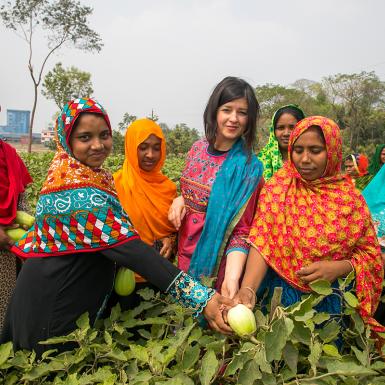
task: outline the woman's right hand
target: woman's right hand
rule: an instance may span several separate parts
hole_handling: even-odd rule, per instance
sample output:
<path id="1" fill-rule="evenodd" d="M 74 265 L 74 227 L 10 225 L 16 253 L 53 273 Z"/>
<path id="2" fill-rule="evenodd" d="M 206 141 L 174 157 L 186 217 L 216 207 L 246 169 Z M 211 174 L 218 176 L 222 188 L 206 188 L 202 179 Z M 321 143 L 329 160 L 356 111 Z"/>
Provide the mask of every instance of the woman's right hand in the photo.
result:
<path id="1" fill-rule="evenodd" d="M 184 199 L 182 195 L 173 200 L 173 202 L 169 209 L 168 216 L 169 221 L 173 224 L 176 230 L 179 230 L 182 221 L 186 213 L 186 211 Z"/>
<path id="2" fill-rule="evenodd" d="M 2 249 L 9 250 L 14 243 L 10 237 L 5 233 L 6 228 L 2 226 L 0 226 L 0 250 Z M 14 228 L 14 226 L 9 226 L 11 227 L 6 227 L 9 228 Z M 16 226 L 17 228 L 17 225 Z"/>
<path id="3" fill-rule="evenodd" d="M 203 311 L 203 314 L 208 322 L 211 328 L 223 334 L 232 334 L 232 330 L 226 322 L 224 317 L 228 310 L 235 305 L 234 301 L 232 299 L 226 298 L 218 293 L 217 292 L 208 302 L 206 306 Z"/>
<path id="4" fill-rule="evenodd" d="M 236 295 L 235 294 L 234 301 L 238 304 L 242 304 L 246 306 L 250 309 L 252 310 L 254 308 L 256 301 L 256 295 L 254 291 L 251 288 L 247 287 L 241 287 Z"/>

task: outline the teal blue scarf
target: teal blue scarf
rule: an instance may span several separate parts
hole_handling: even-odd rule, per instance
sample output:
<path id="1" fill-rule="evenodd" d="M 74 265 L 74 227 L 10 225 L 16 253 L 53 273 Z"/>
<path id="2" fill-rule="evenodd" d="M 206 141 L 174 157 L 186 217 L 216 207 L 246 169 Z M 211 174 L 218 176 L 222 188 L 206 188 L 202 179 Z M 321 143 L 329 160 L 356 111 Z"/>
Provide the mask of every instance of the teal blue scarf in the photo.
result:
<path id="1" fill-rule="evenodd" d="M 257 187 L 263 172 L 263 165 L 253 153 L 249 159 L 244 149 L 244 141 L 240 138 L 233 146 L 229 152 L 222 166 L 218 172 L 211 191 L 207 209 L 204 227 L 190 263 L 189 274 L 198 279 L 204 276 L 210 277 L 217 272 L 223 251 L 223 244 L 226 244 L 229 236 L 228 228 L 241 210 L 242 210 Z"/>

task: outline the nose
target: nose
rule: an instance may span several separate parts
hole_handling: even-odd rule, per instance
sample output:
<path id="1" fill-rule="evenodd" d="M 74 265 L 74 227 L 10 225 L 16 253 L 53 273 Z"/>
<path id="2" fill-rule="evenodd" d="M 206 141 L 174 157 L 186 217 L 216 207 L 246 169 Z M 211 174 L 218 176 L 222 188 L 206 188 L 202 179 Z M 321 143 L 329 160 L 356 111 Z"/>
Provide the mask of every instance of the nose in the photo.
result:
<path id="1" fill-rule="evenodd" d="M 310 159 L 309 152 L 305 150 L 303 153 L 302 160 L 303 163 L 309 163 L 310 161 Z"/>
<path id="2" fill-rule="evenodd" d="M 98 151 L 99 151 L 103 150 L 104 146 L 103 142 L 98 138 L 94 140 L 93 139 L 92 145 L 92 149 Z"/>
<path id="3" fill-rule="evenodd" d="M 235 110 L 231 112 L 229 119 L 232 122 L 237 122 L 238 120 L 238 115 L 236 110 Z"/>
<path id="4" fill-rule="evenodd" d="M 148 149 L 145 154 L 145 157 L 149 159 L 152 159 L 154 156 L 154 152 L 152 148 L 148 148 Z"/>
<path id="5" fill-rule="evenodd" d="M 285 137 L 290 137 L 291 133 L 291 129 L 288 127 L 287 126 L 284 130 L 283 135 Z"/>

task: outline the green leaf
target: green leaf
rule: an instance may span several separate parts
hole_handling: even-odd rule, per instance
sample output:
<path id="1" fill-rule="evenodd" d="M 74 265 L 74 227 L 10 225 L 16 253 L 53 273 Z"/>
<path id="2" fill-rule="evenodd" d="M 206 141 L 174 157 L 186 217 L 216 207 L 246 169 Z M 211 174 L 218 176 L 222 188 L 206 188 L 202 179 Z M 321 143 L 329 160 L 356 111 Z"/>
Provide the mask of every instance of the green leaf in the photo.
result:
<path id="1" fill-rule="evenodd" d="M 10 357 L 13 351 L 13 346 L 12 342 L 7 342 L 7 343 L 0 345 L 0 365 L 4 364 Z"/>
<path id="2" fill-rule="evenodd" d="M 365 330 L 365 326 L 363 321 L 360 315 L 356 312 L 354 312 L 351 316 L 352 319 L 354 323 L 355 329 L 359 332 L 357 333 L 363 334 Z"/>
<path id="3" fill-rule="evenodd" d="M 277 307 L 281 304 L 282 292 L 283 291 L 282 287 L 275 287 L 271 301 L 270 310 L 270 319 L 271 321 Z"/>
<path id="4" fill-rule="evenodd" d="M 198 360 L 200 356 L 200 346 L 197 344 L 191 347 L 189 346 L 184 353 L 182 363 L 182 368 L 185 370 L 192 368 L 194 365 Z"/>
<path id="5" fill-rule="evenodd" d="M 77 326 L 82 330 L 87 330 L 90 328 L 89 317 L 88 311 L 80 316 L 76 322 Z"/>
<path id="6" fill-rule="evenodd" d="M 249 360 L 240 371 L 238 379 L 238 383 L 244 385 L 253 385 L 255 380 L 257 379 L 261 379 L 262 377 L 262 373 L 261 373 L 257 364 L 254 360 Z"/>
<path id="7" fill-rule="evenodd" d="M 147 287 L 137 291 L 137 295 L 138 294 L 146 301 L 148 301 L 154 298 L 155 294 L 154 290 L 151 289 Z"/>
<path id="8" fill-rule="evenodd" d="M 358 360 L 362 365 L 367 366 L 369 363 L 369 359 L 367 354 L 366 353 L 366 352 L 359 350 L 357 347 L 353 346 L 351 347 L 354 353 Z"/>
<path id="9" fill-rule="evenodd" d="M 337 358 L 341 358 L 341 356 L 338 351 L 338 350 L 335 345 L 327 344 L 326 344 L 322 346 L 322 350 L 329 356 Z"/>
<path id="10" fill-rule="evenodd" d="M 292 331 L 294 326 L 292 321 L 288 319 L 281 318 L 273 322 L 272 326 L 271 331 L 267 332 L 265 339 L 265 344 L 268 348 L 266 352 L 266 357 L 269 362 L 276 360 L 280 360 L 282 356 L 282 351 Z M 284 322 L 288 320 L 290 322 Z"/>
<path id="11" fill-rule="evenodd" d="M 257 329 L 261 327 L 262 326 L 266 326 L 268 318 L 258 309 L 257 309 L 254 314 L 255 314 Z"/>
<path id="12" fill-rule="evenodd" d="M 110 334 L 109 335 L 108 331 L 105 330 L 104 333 L 104 339 L 107 345 L 110 345 L 108 346 L 112 345 L 112 338 Z"/>
<path id="13" fill-rule="evenodd" d="M 214 377 L 217 372 L 219 365 L 219 363 L 214 352 L 212 350 L 208 350 L 204 356 L 203 357 L 201 363 L 201 370 L 199 374 L 199 378 L 201 382 L 202 385 L 209 385 L 211 381 Z"/>
<path id="14" fill-rule="evenodd" d="M 343 362 L 334 360 L 327 363 L 327 368 L 328 372 L 346 376 L 360 376 L 377 375 L 378 373 L 373 370 L 357 364 L 353 362 Z"/>
<path id="15" fill-rule="evenodd" d="M 231 361 L 226 368 L 225 372 L 225 376 L 232 376 L 239 370 L 243 368 L 246 362 L 250 359 L 248 355 L 246 354 L 238 353 L 233 356 L 233 357 Z"/>
<path id="16" fill-rule="evenodd" d="M 292 338 L 296 341 L 300 342 L 306 345 L 309 345 L 311 340 L 311 331 L 307 328 L 305 324 L 300 322 L 294 322 L 294 328 L 292 334 Z"/>
<path id="17" fill-rule="evenodd" d="M 325 280 L 317 280 L 315 281 L 310 283 L 309 285 L 312 290 L 318 294 L 324 295 L 326 296 L 332 294 L 333 290 L 332 290 L 330 282 Z"/>
<path id="18" fill-rule="evenodd" d="M 336 339 L 340 333 L 340 327 L 336 321 L 334 319 L 330 322 L 324 327 L 319 330 L 319 335 L 322 340 L 326 343 L 330 342 Z"/>
<path id="19" fill-rule="evenodd" d="M 312 369 L 314 375 L 316 375 L 317 371 L 317 368 L 316 370 L 317 365 L 322 353 L 322 345 L 317 341 L 313 343 L 310 348 L 310 353 L 308 357 L 308 359 Z"/>
<path id="20" fill-rule="evenodd" d="M 299 353 L 298 349 L 290 340 L 286 345 L 283 350 L 283 357 L 286 363 L 292 372 L 295 374 L 297 373 L 297 369 Z"/>
<path id="21" fill-rule="evenodd" d="M 350 306 L 354 308 L 356 308 L 358 306 L 359 302 L 357 298 L 353 293 L 349 292 L 344 292 L 343 296 L 345 300 L 348 304 Z"/>
<path id="22" fill-rule="evenodd" d="M 140 361 L 143 362 L 148 362 L 149 358 L 149 356 L 146 348 L 142 346 L 133 344 L 133 345 L 130 346 L 130 349 L 134 356 L 135 357 Z"/>
<path id="23" fill-rule="evenodd" d="M 324 322 L 329 320 L 330 318 L 330 314 L 324 312 L 320 312 L 315 315 L 312 320 L 314 324 L 319 325 L 317 324 L 322 324 Z"/>

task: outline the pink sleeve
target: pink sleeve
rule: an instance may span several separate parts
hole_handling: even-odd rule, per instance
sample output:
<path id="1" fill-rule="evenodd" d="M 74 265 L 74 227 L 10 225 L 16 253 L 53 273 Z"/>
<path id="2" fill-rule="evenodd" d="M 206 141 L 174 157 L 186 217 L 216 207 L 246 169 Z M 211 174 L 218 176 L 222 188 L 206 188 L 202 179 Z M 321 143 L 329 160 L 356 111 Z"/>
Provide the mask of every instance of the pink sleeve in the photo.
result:
<path id="1" fill-rule="evenodd" d="M 232 251 L 237 250 L 242 251 L 247 254 L 249 250 L 249 246 L 246 240 L 247 240 L 254 217 L 256 211 L 259 195 L 262 188 L 265 182 L 262 177 L 256 189 L 252 195 L 244 212 L 242 216 L 231 234 L 227 245 L 225 251 L 225 255 Z"/>

